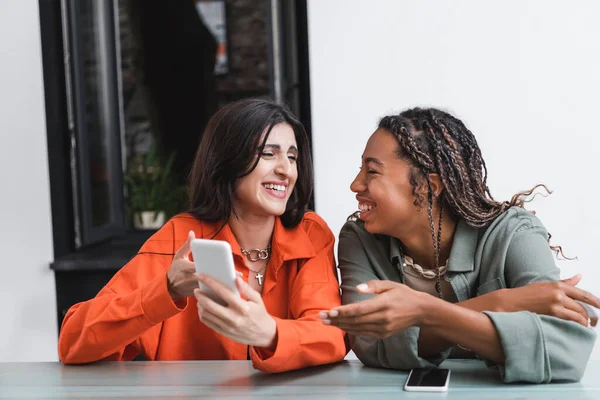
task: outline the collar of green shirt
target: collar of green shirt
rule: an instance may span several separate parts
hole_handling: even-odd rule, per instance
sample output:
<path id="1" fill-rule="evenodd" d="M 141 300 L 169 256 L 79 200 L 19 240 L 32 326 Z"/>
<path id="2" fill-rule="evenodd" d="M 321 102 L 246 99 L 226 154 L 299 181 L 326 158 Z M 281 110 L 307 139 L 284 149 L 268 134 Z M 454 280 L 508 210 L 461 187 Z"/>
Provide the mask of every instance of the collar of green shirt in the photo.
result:
<path id="1" fill-rule="evenodd" d="M 474 270 L 474 258 L 478 240 L 478 229 L 470 226 L 461 219 L 457 225 L 453 241 L 448 267 L 448 272 L 470 272 Z M 395 265 L 394 258 L 402 259 L 401 243 L 396 237 L 390 237 L 390 262 Z"/>

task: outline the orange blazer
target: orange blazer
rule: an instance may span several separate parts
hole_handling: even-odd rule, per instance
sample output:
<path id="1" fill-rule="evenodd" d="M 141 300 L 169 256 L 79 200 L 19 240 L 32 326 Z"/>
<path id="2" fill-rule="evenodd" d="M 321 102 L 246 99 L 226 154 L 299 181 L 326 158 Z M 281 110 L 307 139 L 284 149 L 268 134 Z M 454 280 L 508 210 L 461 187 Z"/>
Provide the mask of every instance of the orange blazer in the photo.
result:
<path id="1" fill-rule="evenodd" d="M 169 221 L 144 244 L 136 256 L 117 273 L 94 299 L 72 306 L 64 318 L 58 344 L 60 360 L 68 364 L 86 363 L 101 360 L 131 360 L 139 354 L 150 360 L 251 360 L 255 368 L 267 372 L 279 372 L 342 360 L 347 352 L 343 332 L 335 327 L 323 325 L 318 317 L 318 312 L 340 305 L 340 295 L 333 253 L 334 237 L 326 223 L 315 213 L 309 211 L 295 228 L 286 229 L 277 217 L 273 236 L 271 257 L 266 271 L 262 298 L 267 310 L 277 321 L 278 341 L 274 352 L 236 342 L 216 333 L 199 320 L 195 298 L 191 297 L 173 303 L 167 289 L 167 273 L 174 254 L 184 244 L 188 231 L 193 230 L 197 238 L 212 238 L 229 242 L 232 248 L 236 270 L 243 274 L 244 280 L 248 280 L 249 273 L 237 242 L 228 225 L 219 230 L 221 223 L 205 223 L 188 214 L 178 215 Z"/>

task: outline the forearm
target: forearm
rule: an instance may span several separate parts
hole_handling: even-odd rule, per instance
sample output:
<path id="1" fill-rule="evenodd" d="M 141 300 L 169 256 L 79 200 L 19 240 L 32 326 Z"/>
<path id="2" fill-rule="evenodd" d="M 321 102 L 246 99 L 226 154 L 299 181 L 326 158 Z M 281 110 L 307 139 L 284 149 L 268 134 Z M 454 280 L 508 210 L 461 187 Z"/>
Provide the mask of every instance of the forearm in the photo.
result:
<path id="1" fill-rule="evenodd" d="M 443 362 L 448 357 L 448 352 L 441 352 L 437 354 L 426 357 L 420 357 L 417 353 L 415 344 L 417 343 L 419 328 L 415 327 L 410 327 L 385 338 L 381 338 L 366 336 L 349 336 L 353 351 L 360 361 L 367 366 L 372 367 L 402 370 L 409 370 L 413 368 L 434 368 Z"/>
<path id="2" fill-rule="evenodd" d="M 344 358 L 347 352 L 344 336 L 344 332 L 335 327 L 323 325 L 318 318 L 304 318 L 297 320 L 276 318 L 277 326 L 277 339 L 276 346 L 273 350 L 251 346 L 250 353 L 254 368 L 265 372 L 276 373 L 340 361 Z"/>
<path id="3" fill-rule="evenodd" d="M 427 341 L 437 337 L 449 345 L 456 344 L 470 349 L 480 356 L 500 364 L 504 363 L 505 357 L 498 333 L 489 317 L 481 312 L 467 308 L 463 305 L 459 306 L 432 297 L 425 303 L 423 323 L 419 327 L 425 334 L 422 341 L 419 337 L 419 347 L 427 345 Z M 477 305 L 482 303 L 474 303 Z"/>
<path id="4" fill-rule="evenodd" d="M 58 348 L 61 361 L 67 364 L 74 364 L 85 363 L 102 360 L 127 360 L 127 346 L 131 344 L 131 350 L 136 346 L 135 339 L 149 327 L 145 326 L 141 327 L 139 323 L 133 324 L 126 320 L 114 321 L 108 316 L 115 312 L 114 301 L 102 298 L 92 300 L 74 306 L 65 317 L 59 339 Z M 132 326 L 137 324 L 137 329 Z"/>
<path id="5" fill-rule="evenodd" d="M 441 351 L 454 345 L 457 343 L 446 340 L 434 330 L 427 327 L 421 327 L 419 333 L 418 346 L 419 356 L 426 357 L 437 354 Z M 497 291 L 456 303 L 453 304 L 470 310 L 479 312 L 486 311 L 499 311 L 498 306 L 497 296 L 500 291 Z"/>
<path id="6" fill-rule="evenodd" d="M 135 344 L 135 340 L 150 328 L 181 311 L 171 300 L 166 288 L 166 281 L 164 276 L 159 276 L 144 287 L 123 295 L 114 293 L 110 288 L 104 288 L 96 298 L 76 305 L 71 308 L 64 319 L 59 340 L 59 357 L 65 363 L 83 363 L 106 359 L 115 360 L 126 359 L 126 347 L 130 344 Z"/>

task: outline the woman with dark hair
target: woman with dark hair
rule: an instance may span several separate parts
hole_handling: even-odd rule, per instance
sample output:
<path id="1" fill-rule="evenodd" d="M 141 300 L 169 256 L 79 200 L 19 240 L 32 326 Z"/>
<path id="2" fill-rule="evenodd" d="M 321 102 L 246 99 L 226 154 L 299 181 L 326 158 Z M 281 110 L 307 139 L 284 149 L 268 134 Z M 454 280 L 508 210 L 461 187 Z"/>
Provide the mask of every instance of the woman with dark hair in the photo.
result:
<path id="1" fill-rule="evenodd" d="M 302 125 L 290 111 L 267 100 L 249 99 L 233 103 L 220 110 L 210 119 L 196 155 L 189 182 L 190 212 L 174 217 L 145 243 L 137 255 L 113 277 L 94 299 L 73 306 L 65 316 L 59 340 L 59 354 L 63 363 L 86 363 L 99 360 L 131 360 L 139 354 L 150 360 L 182 360 L 251 359 L 255 368 L 268 372 L 278 372 L 343 360 L 346 353 L 343 330 L 321 324 L 317 312 L 341 305 L 333 252 L 334 236 L 323 220 L 314 213 L 306 211 L 312 193 L 313 179 L 308 139 Z M 190 244 L 194 237 L 227 241 L 231 246 L 238 276 L 236 283 L 241 296 L 236 296 L 221 283 L 207 276 L 195 274 L 195 266 L 190 257 Z M 199 280 L 219 294 L 228 306 L 216 303 L 197 289 Z"/>
<path id="2" fill-rule="evenodd" d="M 342 283 L 342 306 L 320 313 L 324 324 L 341 327 L 349 334 L 353 349 L 360 360 L 369 366 L 399 369 L 434 367 L 450 356 L 458 358 L 480 357 L 497 366 L 505 382 L 524 381 L 539 383 L 560 380 L 576 381 L 581 378 L 595 342 L 595 332 L 589 328 L 588 314 L 579 301 L 600 307 L 600 299 L 576 287 L 580 276 L 561 281 L 551 251 L 562 252 L 561 248 L 549 246 L 549 234 L 536 216 L 522 207 L 533 190 L 516 194 L 511 201 L 499 202 L 493 199 L 487 186 L 487 170 L 475 137 L 460 120 L 441 110 L 415 108 L 382 119 L 366 145 L 360 171 L 350 187 L 356 194 L 359 211 L 341 229 L 338 254 Z"/>

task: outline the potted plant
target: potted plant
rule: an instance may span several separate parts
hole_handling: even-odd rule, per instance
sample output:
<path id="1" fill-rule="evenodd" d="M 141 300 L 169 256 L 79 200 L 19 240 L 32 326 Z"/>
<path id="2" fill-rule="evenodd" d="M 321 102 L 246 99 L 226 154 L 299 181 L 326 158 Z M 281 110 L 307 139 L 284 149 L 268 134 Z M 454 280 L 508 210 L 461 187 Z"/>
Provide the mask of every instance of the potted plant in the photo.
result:
<path id="1" fill-rule="evenodd" d="M 150 146 L 149 151 L 145 154 L 137 155 L 131 162 L 125 177 L 127 211 L 132 220 L 134 229 L 144 230 L 160 228 L 165 222 L 167 218 L 174 214 L 173 210 L 177 207 L 185 190 L 174 184 L 175 181 L 171 175 L 171 170 L 174 158 L 174 153 L 169 156 L 163 165 L 154 146 Z"/>

